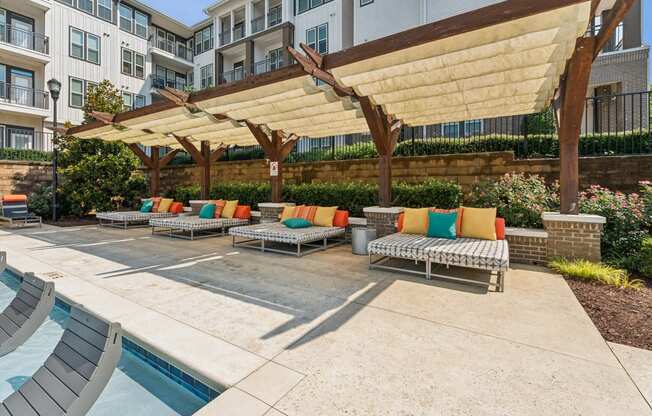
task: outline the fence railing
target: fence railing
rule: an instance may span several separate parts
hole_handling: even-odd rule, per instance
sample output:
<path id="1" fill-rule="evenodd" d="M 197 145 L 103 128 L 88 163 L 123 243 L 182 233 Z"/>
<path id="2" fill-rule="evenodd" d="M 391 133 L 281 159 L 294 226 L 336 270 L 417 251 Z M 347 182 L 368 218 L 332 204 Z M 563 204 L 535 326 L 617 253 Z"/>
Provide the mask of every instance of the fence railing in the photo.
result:
<path id="1" fill-rule="evenodd" d="M 49 40 L 48 36 L 39 33 L 28 31 L 6 24 L 0 24 L 0 42 L 12 44 L 12 45 L 28 49 L 45 54 L 49 54 Z"/>
<path id="2" fill-rule="evenodd" d="M 193 62 L 193 50 L 184 45 L 162 37 L 157 36 L 156 40 L 152 42 L 152 46 L 157 49 L 173 54 L 177 57 L 189 62 Z"/>
<path id="3" fill-rule="evenodd" d="M 251 20 L 252 34 L 258 33 L 259 32 L 265 29 L 265 16 L 260 16 Z"/>
<path id="4" fill-rule="evenodd" d="M 559 158 L 559 144 L 553 111 L 549 110 L 539 114 L 535 114 L 458 122 L 403 129 L 395 152 L 395 156 L 411 156 L 475 153 L 499 151 L 513 151 L 518 159 L 539 158 Z M 650 109 L 650 91 L 588 98 L 585 105 L 585 112 L 579 146 L 580 156 L 601 156 L 643 154 L 652 154 L 652 139 Z M 321 138 L 301 138 L 288 158 L 287 163 L 374 158 L 377 154 L 369 133 Z M 266 158 L 260 146 L 247 146 L 228 149 L 223 160 L 245 160 Z"/>
<path id="5" fill-rule="evenodd" d="M 219 74 L 219 83 L 221 84 L 233 82 L 242 80 L 245 76 L 245 68 L 239 68 L 228 71 Z"/>
<path id="6" fill-rule="evenodd" d="M 49 93 L 44 91 L 28 88 L 13 84 L 7 83 L 0 81 L 0 102 L 5 102 L 43 109 L 49 109 Z"/>
<path id="7" fill-rule="evenodd" d="M 8 127 L 5 129 L 0 127 L 0 148 L 6 149 L 23 150 L 52 151 L 52 133 L 39 132 L 29 129 Z"/>
<path id="8" fill-rule="evenodd" d="M 188 85 L 186 82 L 184 82 L 173 80 L 168 80 L 162 77 L 154 76 L 156 75 L 151 75 L 151 86 L 154 88 L 161 89 L 167 86 L 168 87 L 173 88 L 179 90 L 185 90 Z"/>
<path id="9" fill-rule="evenodd" d="M 279 69 L 285 66 L 285 65 L 281 59 L 273 59 L 267 58 L 267 59 L 254 63 L 254 73 L 256 75 L 272 71 Z"/>

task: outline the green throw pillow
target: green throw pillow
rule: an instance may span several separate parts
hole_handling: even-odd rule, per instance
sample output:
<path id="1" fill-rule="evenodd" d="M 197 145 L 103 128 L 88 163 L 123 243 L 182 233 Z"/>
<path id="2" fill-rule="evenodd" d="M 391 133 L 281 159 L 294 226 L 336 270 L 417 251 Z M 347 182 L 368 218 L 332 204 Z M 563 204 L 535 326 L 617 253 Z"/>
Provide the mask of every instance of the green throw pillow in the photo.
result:
<path id="1" fill-rule="evenodd" d="M 295 229 L 306 228 L 313 226 L 311 222 L 305 219 L 301 218 L 291 218 L 282 222 L 285 226 L 291 229 Z"/>
<path id="2" fill-rule="evenodd" d="M 457 212 L 444 213 L 428 212 L 428 226 L 427 237 L 435 238 L 456 239 L 456 228 Z"/>
<path id="3" fill-rule="evenodd" d="M 214 204 L 204 204 L 200 210 L 199 214 L 199 218 L 204 219 L 213 219 L 215 216 L 216 205 Z"/>
<path id="4" fill-rule="evenodd" d="M 146 200 L 148 201 L 144 201 L 140 209 L 140 212 L 145 213 L 151 212 L 154 204 L 152 200 Z"/>

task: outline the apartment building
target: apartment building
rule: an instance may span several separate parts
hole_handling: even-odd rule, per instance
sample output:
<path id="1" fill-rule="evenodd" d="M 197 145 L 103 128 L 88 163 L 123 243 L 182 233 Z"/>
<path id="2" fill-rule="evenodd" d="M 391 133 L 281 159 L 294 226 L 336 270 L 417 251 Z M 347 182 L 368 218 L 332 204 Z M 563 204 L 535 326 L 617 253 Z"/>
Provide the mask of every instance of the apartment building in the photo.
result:
<path id="1" fill-rule="evenodd" d="M 85 94 L 87 87 L 107 78 L 122 91 L 125 109 L 141 107 L 163 98 L 157 95 L 157 89 L 166 86 L 184 90 L 197 90 L 240 80 L 251 74 L 260 74 L 281 68 L 291 62 L 286 47 L 306 43 L 322 54 L 331 53 L 430 22 L 436 21 L 495 3 L 499 0 L 331 0 L 220 0 L 203 10 L 208 17 L 192 26 L 188 26 L 136 0 L 0 0 L 0 146 L 22 148 L 49 149 L 52 118 L 52 105 L 45 82 L 54 77 L 62 83 L 62 94 L 58 103 L 59 122 L 82 123 Z M 626 18 L 594 65 L 588 97 L 636 93 L 647 90 L 648 47 L 642 44 L 642 12 L 643 2 L 639 2 Z M 642 122 L 647 114 L 639 104 L 637 116 L 622 115 L 626 99 L 601 101 L 597 97 L 585 120 L 600 128 Z M 490 131 L 491 120 L 469 120 L 430 127 L 423 133 L 447 136 L 463 136 Z M 609 6 L 604 6 L 590 30 L 599 30 Z M 338 142 L 351 139 L 337 138 Z"/>

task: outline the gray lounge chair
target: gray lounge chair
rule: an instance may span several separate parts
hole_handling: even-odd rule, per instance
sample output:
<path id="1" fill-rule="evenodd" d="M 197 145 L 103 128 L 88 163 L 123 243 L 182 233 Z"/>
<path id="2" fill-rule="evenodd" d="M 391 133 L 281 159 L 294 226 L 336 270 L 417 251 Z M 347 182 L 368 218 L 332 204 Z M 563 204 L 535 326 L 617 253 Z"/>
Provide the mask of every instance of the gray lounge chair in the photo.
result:
<path id="1" fill-rule="evenodd" d="M 0 273 L 4 272 L 4 271 L 6 268 L 7 263 L 6 256 L 6 252 L 2 251 L 0 251 Z"/>
<path id="2" fill-rule="evenodd" d="M 55 298 L 54 283 L 41 280 L 37 278 L 31 273 L 26 273 L 23 277 L 21 285 L 15 297 L 9 305 L 0 315 L 0 357 L 8 354 L 23 344 L 43 323 L 53 307 Z"/>
<path id="3" fill-rule="evenodd" d="M 42 218 L 29 211 L 26 200 L 24 201 L 8 201 L 0 200 L 0 220 L 8 222 L 10 227 L 13 227 L 35 225 L 42 226 Z"/>
<path id="4" fill-rule="evenodd" d="M 77 308 L 72 308 L 68 323 L 60 341 L 42 367 L 37 370 L 32 377 L 0 404 L 0 416 L 84 416 L 95 402 L 107 384 L 120 358 L 122 345 L 122 331 L 119 323 L 107 323 L 94 316 Z"/>

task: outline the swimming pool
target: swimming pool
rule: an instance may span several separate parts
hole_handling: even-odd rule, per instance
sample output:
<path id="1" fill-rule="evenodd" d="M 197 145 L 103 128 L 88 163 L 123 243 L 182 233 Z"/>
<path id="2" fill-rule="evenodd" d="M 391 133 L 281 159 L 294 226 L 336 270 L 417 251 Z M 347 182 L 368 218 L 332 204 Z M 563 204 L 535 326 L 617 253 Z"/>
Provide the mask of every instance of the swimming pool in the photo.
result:
<path id="1" fill-rule="evenodd" d="M 217 393 L 209 390 L 204 393 L 207 387 L 180 372 L 178 381 L 173 372 L 179 370 L 138 346 L 133 342 L 123 337 L 123 352 L 117 367 L 104 391 L 89 412 L 88 416 L 143 415 L 170 416 L 189 416 L 205 405 Z M 64 330 L 69 314 L 69 307 L 58 300 L 48 318 L 26 343 L 11 353 L 0 358 L 0 402 L 21 386 L 44 362 L 54 349 Z M 6 270 L 0 277 L 0 311 L 4 309 L 12 300 L 20 284 L 19 278 Z M 172 369 L 170 377 L 163 372 Z"/>

